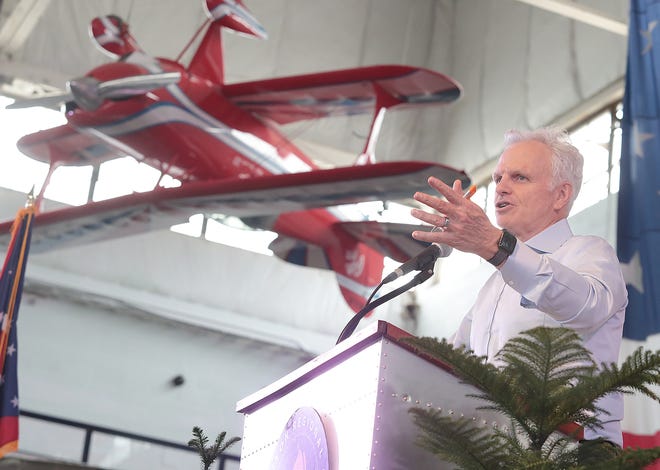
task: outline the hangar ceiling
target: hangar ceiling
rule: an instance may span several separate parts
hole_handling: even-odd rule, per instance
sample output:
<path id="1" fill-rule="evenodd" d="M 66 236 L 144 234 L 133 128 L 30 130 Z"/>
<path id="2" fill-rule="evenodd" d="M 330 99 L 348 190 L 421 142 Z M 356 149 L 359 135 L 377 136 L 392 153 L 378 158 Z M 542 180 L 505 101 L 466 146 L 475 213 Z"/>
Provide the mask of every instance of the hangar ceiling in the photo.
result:
<path id="1" fill-rule="evenodd" d="M 534 127 L 552 123 L 569 124 L 622 94 L 625 69 L 627 0 L 332 0 L 245 0 L 245 4 L 266 28 L 269 38 L 261 41 L 225 33 L 224 58 L 228 83 L 374 64 L 395 63 L 424 66 L 452 76 L 462 84 L 464 93 L 460 102 L 441 108 L 393 113 L 386 118 L 376 154 L 378 160 L 434 160 L 465 170 L 477 180 L 487 178 L 504 130 L 514 127 Z M 98 0 L 83 2 L 76 0 L 0 0 L 0 93 L 15 97 L 32 96 L 63 88 L 67 81 L 108 60 L 89 40 L 88 25 L 93 17 L 114 13 L 124 18 L 144 50 L 159 57 L 177 58 L 206 17 L 200 0 Z M 297 124 L 284 131 L 325 165 L 350 165 L 362 147 L 370 122 L 367 116 Z M 254 328 L 268 331 L 274 324 L 332 336 L 348 314 L 331 298 L 320 308 L 318 301 L 289 305 L 289 313 L 266 318 L 258 306 L 229 305 L 228 311 L 255 317 L 263 324 Z M 84 276 L 86 267 L 63 255 L 53 254 L 40 259 L 45 269 L 34 273 L 43 283 L 54 266 Z M 119 298 L 127 293 L 112 289 L 125 267 L 116 267 L 115 274 L 93 273 L 102 278 L 106 295 Z M 327 321 L 329 310 L 341 310 L 340 320 Z M 298 276 L 279 266 L 272 276 Z M 270 265 L 274 260 L 250 259 L 256 265 Z M 157 294 L 162 291 L 155 284 L 141 287 Z M 324 310 L 318 315 L 308 315 L 310 305 Z M 173 292 L 190 303 L 189 291 Z M 219 275 L 216 267 L 199 278 Z M 59 288 L 74 289 L 77 280 Z M 234 273 L 239 282 L 248 275 Z M 194 309 L 194 301 L 180 310 Z M 295 336 L 294 329 L 280 334 Z M 331 275 L 327 285 L 335 285 Z"/>

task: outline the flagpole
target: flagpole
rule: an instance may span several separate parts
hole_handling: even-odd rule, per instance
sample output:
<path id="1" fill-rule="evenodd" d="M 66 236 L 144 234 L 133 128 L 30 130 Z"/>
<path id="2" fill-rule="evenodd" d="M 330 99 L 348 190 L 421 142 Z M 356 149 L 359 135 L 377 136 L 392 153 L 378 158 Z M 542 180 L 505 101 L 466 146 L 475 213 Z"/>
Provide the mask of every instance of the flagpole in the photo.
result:
<path id="1" fill-rule="evenodd" d="M 0 310 L 2 318 L 2 323 L 0 327 L 0 458 L 11 452 L 18 450 L 19 432 L 19 410 L 17 364 L 17 337 L 16 324 L 21 297 L 25 271 L 31 237 L 32 221 L 37 211 L 33 194 L 33 188 L 28 195 L 25 207 L 19 210 L 12 225 L 10 239 L 2 269 L 0 273 Z"/>
<path id="2" fill-rule="evenodd" d="M 10 261 L 12 251 L 16 244 L 20 229 L 21 229 L 24 222 L 23 236 L 20 242 L 19 258 L 13 278 L 14 280 L 8 302 L 8 306 L 4 314 L 0 328 L 0 376 L 3 375 L 9 335 L 15 311 L 17 296 L 25 265 L 25 257 L 27 256 L 28 238 L 26 235 L 30 233 L 32 221 L 36 211 L 35 201 L 33 194 L 34 187 L 28 195 L 25 207 L 19 210 L 12 226 L 11 238 L 2 271 L 3 274 L 7 268 Z"/>

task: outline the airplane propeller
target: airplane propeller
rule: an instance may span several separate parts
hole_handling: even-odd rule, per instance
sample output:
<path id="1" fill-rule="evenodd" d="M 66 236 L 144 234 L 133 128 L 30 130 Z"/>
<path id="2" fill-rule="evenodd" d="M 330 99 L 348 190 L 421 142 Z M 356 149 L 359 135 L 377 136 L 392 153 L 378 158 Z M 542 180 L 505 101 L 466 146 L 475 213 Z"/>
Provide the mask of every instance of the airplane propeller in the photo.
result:
<path id="1" fill-rule="evenodd" d="M 178 82 L 181 74 L 177 72 L 165 72 L 146 75 L 136 75 L 102 82 L 90 76 L 83 77 L 71 80 L 66 85 L 67 91 L 42 96 L 30 99 L 17 101 L 7 107 L 7 109 L 22 109 L 36 106 L 55 107 L 70 101 L 74 101 L 81 108 L 87 111 L 94 111 L 107 99 L 121 99 L 144 94 L 150 91 Z"/>

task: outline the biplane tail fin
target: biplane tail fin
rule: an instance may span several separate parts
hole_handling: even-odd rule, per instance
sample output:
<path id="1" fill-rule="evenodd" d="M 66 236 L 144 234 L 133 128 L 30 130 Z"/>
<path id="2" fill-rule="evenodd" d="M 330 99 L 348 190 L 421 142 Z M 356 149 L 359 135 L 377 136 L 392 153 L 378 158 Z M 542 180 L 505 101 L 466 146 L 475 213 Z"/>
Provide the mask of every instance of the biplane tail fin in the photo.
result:
<path id="1" fill-rule="evenodd" d="M 232 30 L 238 33 L 263 39 L 267 39 L 267 34 L 265 29 L 245 6 L 241 0 L 206 0 L 206 5 L 208 13 L 212 21 Z"/>
<path id="2" fill-rule="evenodd" d="M 363 243 L 344 233 L 337 237 L 338 242 L 324 248 L 319 246 L 296 239 L 280 236 L 268 247 L 279 257 L 284 260 L 298 265 L 331 270 L 335 272 L 339 288 L 347 304 L 356 312 L 360 311 L 364 306 L 368 297 L 380 282 L 382 274 L 384 256 Z"/>
<path id="3" fill-rule="evenodd" d="M 242 0 L 206 0 L 205 2 L 210 24 L 202 40 L 189 65 L 188 70 L 193 74 L 210 80 L 215 83 L 224 84 L 224 72 L 221 29 L 227 28 L 244 35 L 265 39 L 267 34 L 264 28 L 243 4 Z"/>
<path id="4" fill-rule="evenodd" d="M 356 239 L 349 236 L 341 236 L 339 245 L 331 245 L 325 249 L 326 256 L 331 267 L 335 274 L 342 295 L 347 303 L 355 312 L 359 312 L 365 305 L 368 298 L 381 281 L 383 272 L 384 260 L 384 255 Z"/>
<path id="5" fill-rule="evenodd" d="M 360 311 L 373 291 L 381 281 L 383 274 L 384 258 L 388 257 L 400 263 L 412 258 L 429 244 L 415 240 L 410 235 L 413 230 L 428 230 L 428 227 L 401 223 L 387 223 L 372 221 L 358 221 L 356 222 L 338 222 L 332 225 L 333 242 L 324 248 L 314 244 L 280 235 L 269 247 L 276 255 L 285 261 L 304 266 L 329 269 L 335 272 L 340 290 L 348 305 L 356 312 Z"/>

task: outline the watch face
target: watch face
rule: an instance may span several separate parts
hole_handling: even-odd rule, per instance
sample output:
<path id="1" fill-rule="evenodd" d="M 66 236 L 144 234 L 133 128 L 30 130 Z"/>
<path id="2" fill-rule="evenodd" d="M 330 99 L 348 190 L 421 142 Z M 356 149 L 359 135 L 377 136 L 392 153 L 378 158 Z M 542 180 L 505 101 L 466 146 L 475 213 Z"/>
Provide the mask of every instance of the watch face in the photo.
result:
<path id="1" fill-rule="evenodd" d="M 504 229 L 499 245 L 500 248 L 507 253 L 510 254 L 512 253 L 515 247 L 517 240 L 515 236 L 505 230 Z"/>
<path id="2" fill-rule="evenodd" d="M 329 455 L 325 429 L 320 416 L 314 408 L 304 407 L 295 411 L 288 421 L 277 443 L 273 459 L 269 470 L 329 470 Z"/>

